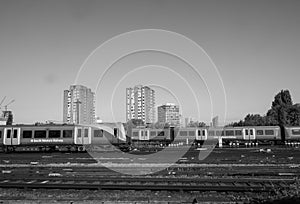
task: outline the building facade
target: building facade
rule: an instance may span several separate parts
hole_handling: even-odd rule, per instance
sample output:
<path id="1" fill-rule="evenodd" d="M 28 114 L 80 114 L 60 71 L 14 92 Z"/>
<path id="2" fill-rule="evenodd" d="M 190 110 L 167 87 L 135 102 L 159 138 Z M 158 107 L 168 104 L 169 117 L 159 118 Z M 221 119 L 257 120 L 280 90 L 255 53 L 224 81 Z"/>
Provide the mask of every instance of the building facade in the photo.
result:
<path id="1" fill-rule="evenodd" d="M 80 85 L 71 85 L 69 90 L 64 90 L 63 109 L 63 122 L 65 123 L 82 124 L 94 124 L 96 119 L 95 118 L 95 94 L 88 88 L 84 86 Z"/>
<path id="2" fill-rule="evenodd" d="M 155 121 L 155 91 L 147 86 L 138 85 L 132 88 L 126 88 L 126 121 L 128 121 L 132 119 L 139 119 L 143 120 L 144 123 L 154 123 Z"/>
<path id="3" fill-rule="evenodd" d="M 180 119 L 179 106 L 171 103 L 168 103 L 164 105 L 158 107 L 158 122 L 160 123 L 164 123 L 164 124 L 168 123 L 168 124 L 176 126 L 180 126 Z"/>

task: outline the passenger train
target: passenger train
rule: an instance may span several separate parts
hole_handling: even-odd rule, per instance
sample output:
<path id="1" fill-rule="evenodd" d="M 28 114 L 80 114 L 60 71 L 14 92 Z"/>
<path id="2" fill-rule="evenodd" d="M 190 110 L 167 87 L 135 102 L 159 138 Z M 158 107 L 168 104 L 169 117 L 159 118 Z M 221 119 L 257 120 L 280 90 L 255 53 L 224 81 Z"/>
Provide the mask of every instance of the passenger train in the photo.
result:
<path id="1" fill-rule="evenodd" d="M 60 124 L 20 125 L 10 125 L 0 126 L 0 150 L 5 152 L 24 151 L 83 151 L 101 146 L 106 146 L 113 145 L 124 151 L 128 151 L 137 147 L 145 146 L 149 147 L 157 147 L 185 145 L 191 145 L 202 146 L 205 142 L 214 141 L 220 146 L 225 145 L 240 144 L 238 145 L 269 144 L 274 145 L 288 143 L 300 143 L 300 127 L 287 127 L 281 128 L 278 126 L 264 126 L 242 127 L 217 127 L 219 128 L 205 127 L 202 128 L 198 127 L 182 128 L 174 127 L 159 129 L 148 128 L 144 127 L 128 129 L 126 132 L 121 123 L 107 123 L 94 125 Z"/>
<path id="2" fill-rule="evenodd" d="M 178 128 L 174 127 L 163 129 L 140 128 L 132 129 L 130 138 L 132 139 L 132 143 L 136 145 L 146 145 L 163 146 L 183 144 L 194 144 L 200 147 L 206 141 L 212 141 L 214 140 L 218 142 L 219 146 L 235 144 L 248 145 L 270 144 L 271 145 L 278 144 L 282 144 L 292 142 L 300 142 L 300 127 L 285 127 L 282 129 L 278 126 L 251 126 L 247 127 L 219 127 L 215 128 L 211 127 L 196 128 Z"/>
<path id="3" fill-rule="evenodd" d="M 60 125 L 56 124 L 26 125 L 10 125 L 0 126 L 0 147 L 4 152 L 23 151 L 56 151 L 54 150 L 63 151 L 84 151 L 88 148 L 92 148 L 97 145 L 113 145 L 120 146 L 126 144 L 126 137 L 123 126 L 120 124 L 110 123 L 112 124 L 98 124 L 94 126 L 69 124 L 64 124 Z"/>

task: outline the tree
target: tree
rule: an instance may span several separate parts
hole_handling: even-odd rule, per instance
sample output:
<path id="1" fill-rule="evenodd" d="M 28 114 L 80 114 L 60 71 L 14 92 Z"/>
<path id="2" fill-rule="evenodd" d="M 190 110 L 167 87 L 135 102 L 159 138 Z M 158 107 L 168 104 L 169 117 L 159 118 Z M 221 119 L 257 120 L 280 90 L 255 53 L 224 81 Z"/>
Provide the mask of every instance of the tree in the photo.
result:
<path id="1" fill-rule="evenodd" d="M 291 125 L 289 121 L 288 122 L 289 108 L 290 110 L 293 106 L 293 104 L 291 96 L 289 91 L 287 90 L 282 90 L 274 97 L 274 101 L 272 103 L 271 109 L 268 111 L 267 116 L 270 117 L 270 121 L 271 120 L 280 126 L 282 126 Z"/>
<path id="2" fill-rule="evenodd" d="M 264 118 L 258 114 L 249 114 L 245 117 L 244 122 L 244 126 L 260 126 L 264 125 Z"/>
<path id="3" fill-rule="evenodd" d="M 294 105 L 290 107 L 287 112 L 287 120 L 289 125 L 292 126 L 299 126 L 300 124 L 300 107 L 296 105 Z"/>
<path id="4" fill-rule="evenodd" d="M 264 116 L 260 116 L 259 114 L 249 114 L 242 120 L 229 124 L 231 126 L 260 126 L 264 125 L 269 126 L 278 125 L 282 127 L 285 126 L 293 126 L 300 125 L 300 106 L 298 105 L 293 105 L 293 104 L 290 92 L 287 90 L 282 90 L 277 94 L 276 94 L 272 103 L 271 107 Z"/>

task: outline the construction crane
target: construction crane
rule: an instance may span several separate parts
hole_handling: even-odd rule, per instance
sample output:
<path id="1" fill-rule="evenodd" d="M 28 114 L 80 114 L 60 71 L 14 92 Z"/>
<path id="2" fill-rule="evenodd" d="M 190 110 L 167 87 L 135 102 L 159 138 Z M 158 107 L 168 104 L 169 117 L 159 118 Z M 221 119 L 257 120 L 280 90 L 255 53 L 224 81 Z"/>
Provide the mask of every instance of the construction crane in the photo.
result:
<path id="1" fill-rule="evenodd" d="M 6 97 L 5 95 L 0 103 L 0 108 L 1 110 L 1 106 L 4 101 L 6 98 Z"/>
<path id="2" fill-rule="evenodd" d="M 11 100 L 8 104 L 4 105 L 5 109 L 6 112 L 7 110 L 8 105 L 13 104 L 11 103 L 15 102 L 14 98 L 13 100 Z"/>

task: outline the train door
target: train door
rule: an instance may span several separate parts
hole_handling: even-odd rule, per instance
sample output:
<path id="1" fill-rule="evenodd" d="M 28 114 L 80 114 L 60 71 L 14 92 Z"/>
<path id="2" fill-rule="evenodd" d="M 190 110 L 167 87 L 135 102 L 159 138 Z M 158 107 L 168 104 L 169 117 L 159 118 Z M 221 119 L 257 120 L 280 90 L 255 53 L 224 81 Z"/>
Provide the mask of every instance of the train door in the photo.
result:
<path id="1" fill-rule="evenodd" d="M 256 136 L 255 138 L 255 129 L 253 128 L 244 128 L 243 131 L 243 136 L 244 140 L 255 140 Z"/>
<path id="2" fill-rule="evenodd" d="M 83 128 L 81 127 L 75 127 L 74 142 L 76 144 L 83 144 Z"/>
<path id="3" fill-rule="evenodd" d="M 147 130 L 140 130 L 139 136 L 139 140 L 149 140 L 149 131 Z"/>
<path id="4" fill-rule="evenodd" d="M 3 141 L 4 145 L 12 145 L 12 128 L 5 128 L 4 131 L 4 137 Z"/>
<path id="5" fill-rule="evenodd" d="M 202 141 L 207 140 L 207 130 L 205 129 L 197 129 L 196 136 L 196 140 L 198 140 Z"/>
<path id="6" fill-rule="evenodd" d="M 20 128 L 13 128 L 12 131 L 12 145 L 20 145 Z"/>
<path id="7" fill-rule="evenodd" d="M 91 127 L 84 127 L 83 130 L 83 137 L 82 144 L 91 144 Z"/>
<path id="8" fill-rule="evenodd" d="M 4 137 L 3 141 L 4 145 L 20 145 L 20 128 L 5 128 L 4 131 Z"/>

